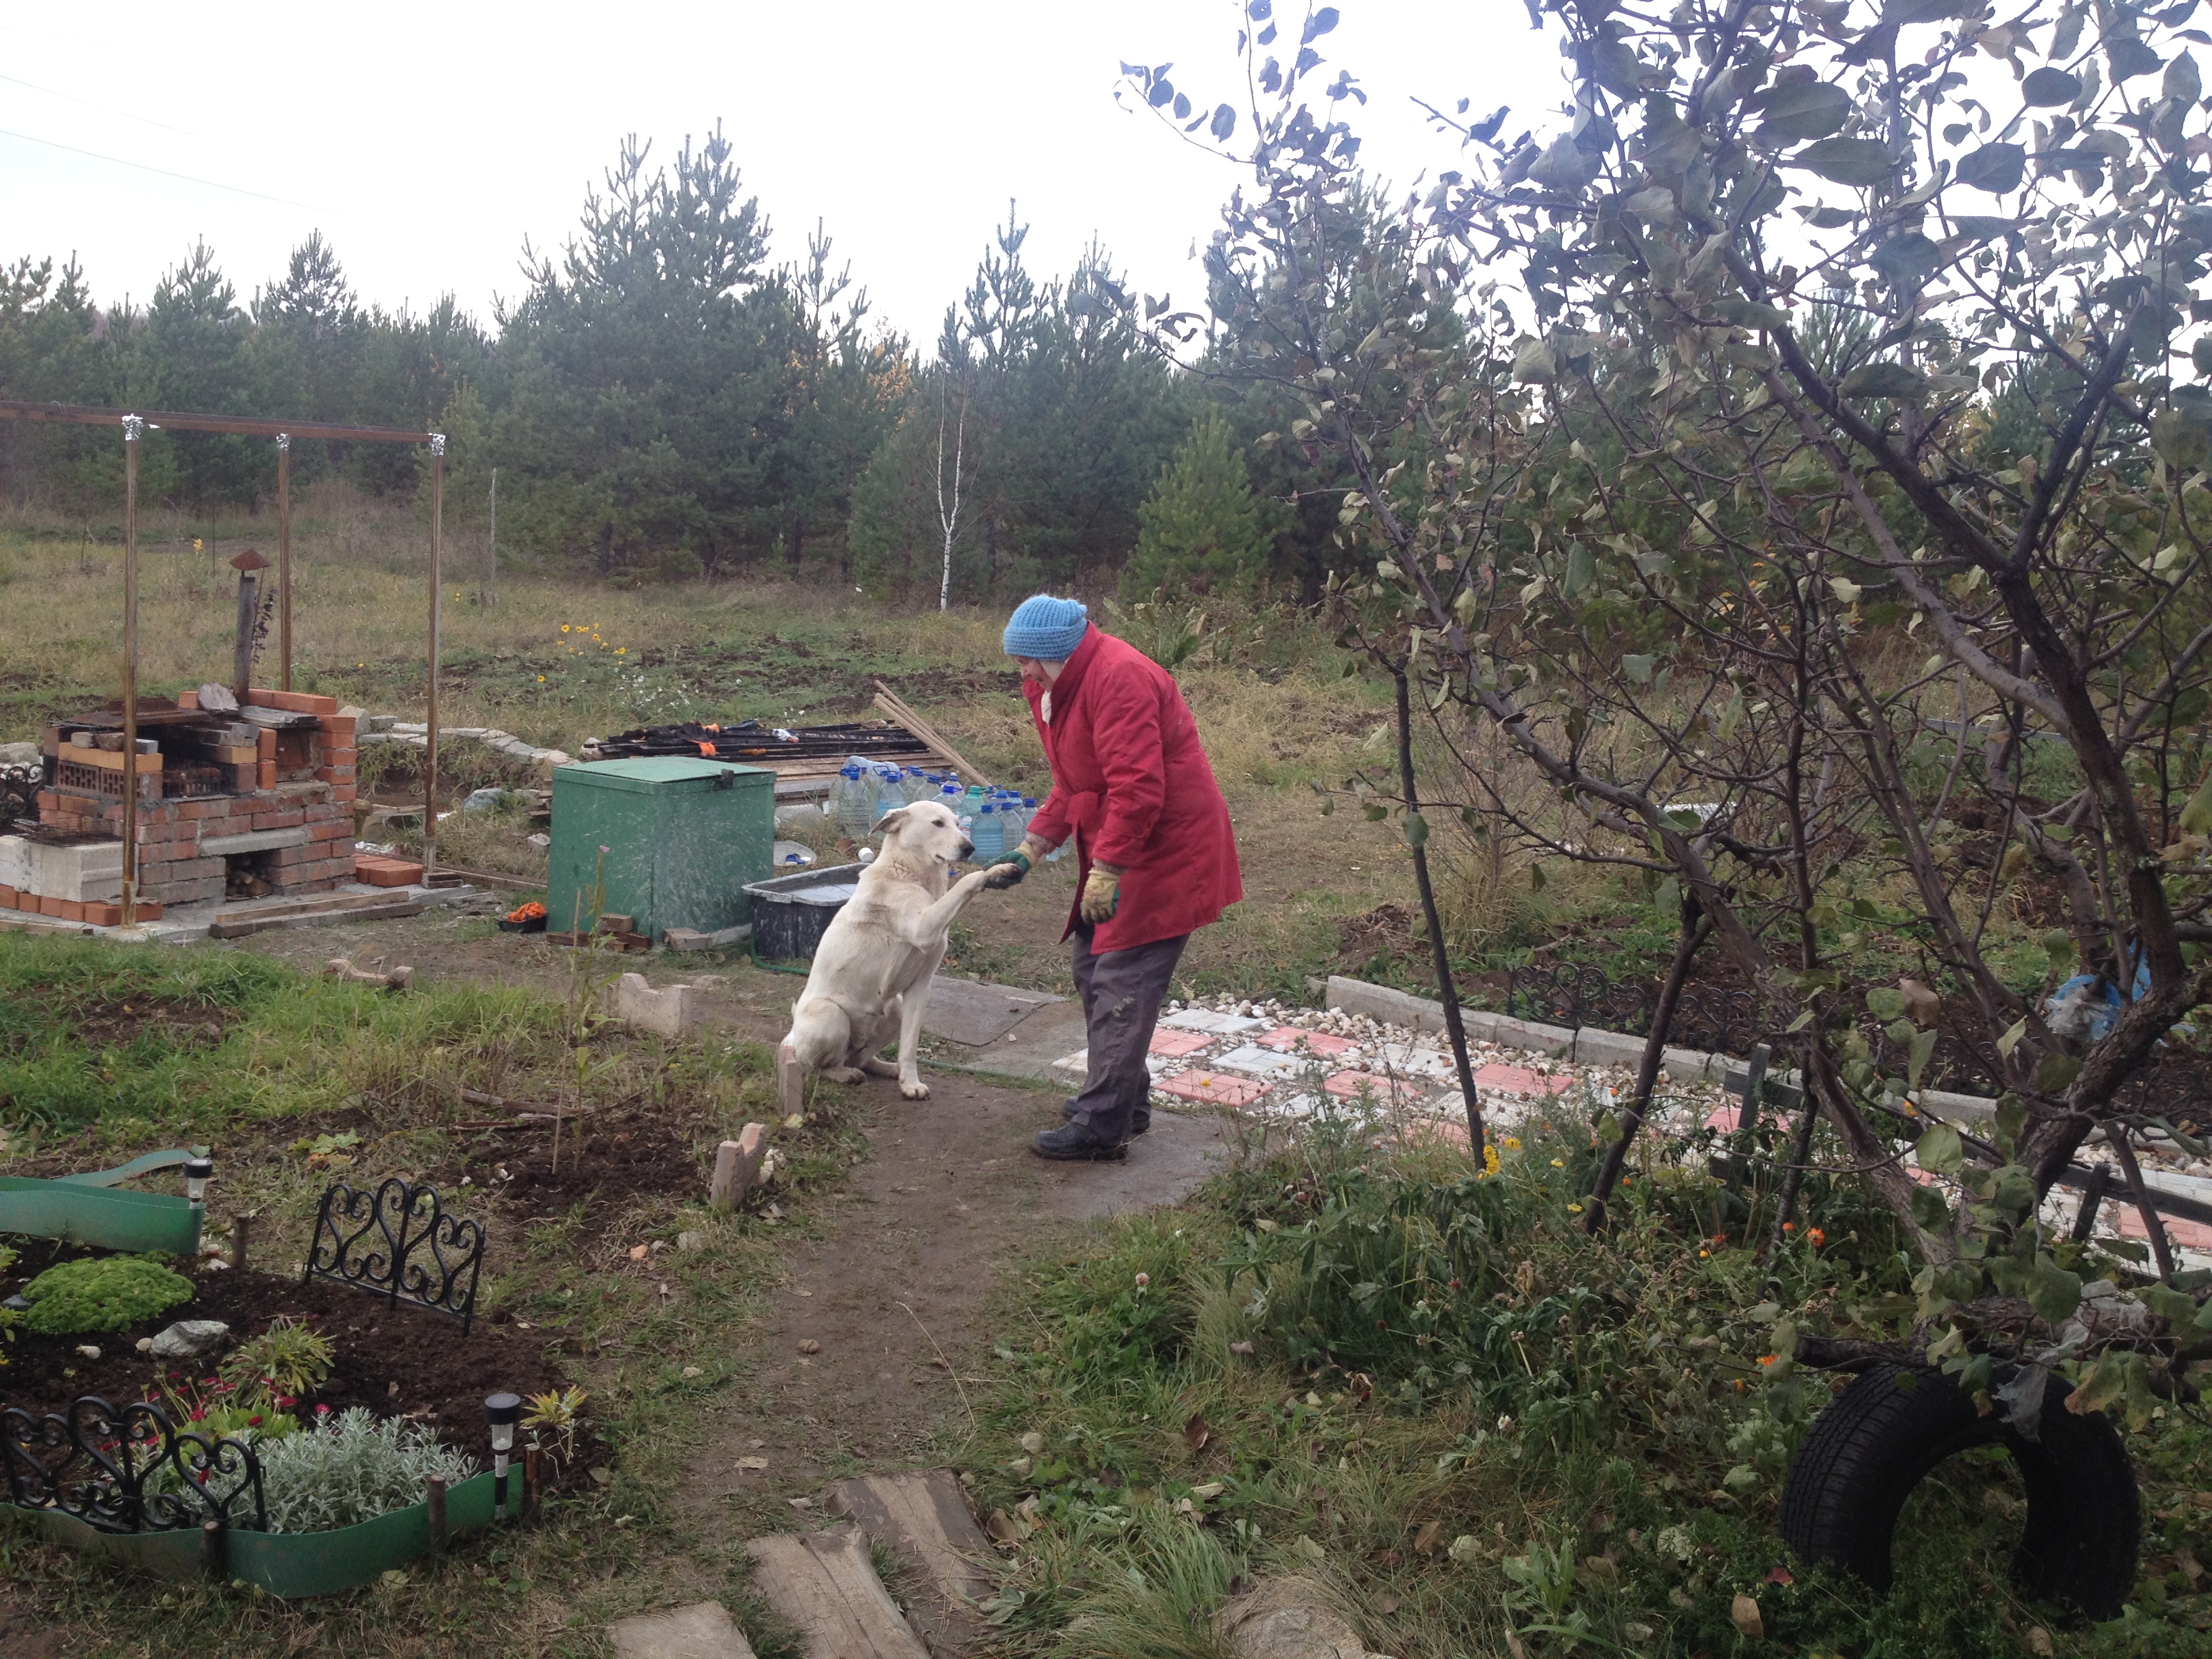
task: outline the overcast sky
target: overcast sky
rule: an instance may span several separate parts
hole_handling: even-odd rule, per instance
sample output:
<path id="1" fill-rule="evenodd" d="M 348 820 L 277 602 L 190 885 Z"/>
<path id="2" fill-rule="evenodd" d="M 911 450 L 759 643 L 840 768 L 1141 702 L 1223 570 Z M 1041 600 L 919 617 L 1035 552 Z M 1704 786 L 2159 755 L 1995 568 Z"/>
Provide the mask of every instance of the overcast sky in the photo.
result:
<path id="1" fill-rule="evenodd" d="M 1191 243 L 1204 244 L 1238 174 L 1113 100 L 1118 61 L 1174 62 L 1171 78 L 1207 106 L 1240 85 L 1232 49 L 1241 8 L 1227 0 L 1132 0 L 1086 7 L 1002 0 L 848 0 L 848 3 L 450 3 L 427 7 L 182 6 L 112 0 L 96 13 L 12 7 L 0 73 L 0 256 L 78 256 L 100 301 L 143 301 L 161 272 L 204 235 L 246 301 L 311 228 L 325 231 L 363 299 L 421 309 L 447 291 L 489 323 L 495 295 L 517 293 L 522 240 L 558 247 L 626 132 L 653 138 L 656 160 L 720 120 L 785 258 L 795 257 L 818 217 L 889 321 L 929 343 L 1012 196 L 1033 227 L 1026 254 L 1039 274 L 1062 272 L 1095 232 L 1140 288 L 1198 298 Z M 1452 148 L 1427 131 L 1410 97 L 1515 106 L 1508 136 L 1563 99 L 1557 46 L 1530 30 L 1522 0 L 1339 0 L 1344 21 L 1318 45 L 1369 90 L 1364 159 L 1398 185 L 1451 162 Z"/>

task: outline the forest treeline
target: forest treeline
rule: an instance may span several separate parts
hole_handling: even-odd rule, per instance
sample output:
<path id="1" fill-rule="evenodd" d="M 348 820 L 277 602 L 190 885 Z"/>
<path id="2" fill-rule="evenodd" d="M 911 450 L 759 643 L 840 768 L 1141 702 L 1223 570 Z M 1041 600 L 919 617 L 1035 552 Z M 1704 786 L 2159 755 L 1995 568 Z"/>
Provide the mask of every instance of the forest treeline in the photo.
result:
<path id="1" fill-rule="evenodd" d="M 819 228 L 800 260 L 771 263 L 769 224 L 720 131 L 658 166 L 635 140 L 627 143 L 559 253 L 524 247 L 525 290 L 487 324 L 445 299 L 425 313 L 387 310 L 353 292 L 337 250 L 318 232 L 293 251 L 287 270 L 245 298 L 204 242 L 186 252 L 142 305 L 97 306 L 82 269 L 26 255 L 0 272 L 0 397 L 95 405 L 196 410 L 442 430 L 449 435 L 446 512 L 459 526 L 486 520 L 495 467 L 501 554 L 611 577 L 716 575 L 772 568 L 910 597 L 937 595 L 951 525 L 952 597 L 965 599 L 1046 586 L 1208 591 L 1231 583 L 1310 594 L 1322 577 L 1336 507 L 1300 456 L 1279 465 L 1257 440 L 1283 422 L 1264 393 L 1179 370 L 1152 350 L 1106 250 L 1095 246 L 1062 277 L 1033 272 L 1012 205 L 933 343 L 916 343 L 883 325 Z M 14 499 L 88 517 L 108 517 L 120 500 L 120 447 L 99 428 L 0 422 L 0 486 Z M 142 456 L 142 490 L 188 511 L 252 507 L 274 496 L 275 447 L 262 440 L 156 432 Z M 422 456 L 399 445 L 300 442 L 292 450 L 295 483 L 336 476 L 384 496 L 421 491 Z"/>

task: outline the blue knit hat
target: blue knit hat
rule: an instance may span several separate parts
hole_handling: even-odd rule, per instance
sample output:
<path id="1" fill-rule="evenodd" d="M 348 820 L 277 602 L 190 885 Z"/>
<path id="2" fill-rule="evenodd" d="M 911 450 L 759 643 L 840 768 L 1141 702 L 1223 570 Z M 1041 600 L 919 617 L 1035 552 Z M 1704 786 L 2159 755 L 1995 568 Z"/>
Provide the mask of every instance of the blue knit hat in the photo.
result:
<path id="1" fill-rule="evenodd" d="M 1049 661 L 1065 660 L 1072 655 L 1088 631 L 1087 608 L 1079 601 L 1040 593 L 1024 601 L 1014 611 L 1004 632 L 1004 650 L 1007 655 Z"/>

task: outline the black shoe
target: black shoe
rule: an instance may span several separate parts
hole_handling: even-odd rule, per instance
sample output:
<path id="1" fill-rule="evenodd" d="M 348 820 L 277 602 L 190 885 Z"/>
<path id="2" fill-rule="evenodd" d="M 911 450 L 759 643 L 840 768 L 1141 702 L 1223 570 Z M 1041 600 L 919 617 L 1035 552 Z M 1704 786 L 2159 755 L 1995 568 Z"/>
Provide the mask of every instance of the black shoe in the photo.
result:
<path id="1" fill-rule="evenodd" d="M 1141 1117 L 1133 1118 L 1130 1132 L 1131 1139 L 1145 1134 L 1150 1127 L 1150 1116 L 1148 1113 Z M 1078 1109 L 1076 1100 L 1072 1097 L 1064 1101 L 1061 1109 L 1064 1119 L 1073 1120 Z"/>
<path id="2" fill-rule="evenodd" d="M 1032 1151 L 1040 1157 L 1054 1161 L 1121 1161 L 1127 1158 L 1127 1147 L 1126 1141 L 1110 1141 L 1098 1136 L 1086 1125 L 1070 1123 L 1057 1130 L 1039 1131 L 1032 1141 Z"/>

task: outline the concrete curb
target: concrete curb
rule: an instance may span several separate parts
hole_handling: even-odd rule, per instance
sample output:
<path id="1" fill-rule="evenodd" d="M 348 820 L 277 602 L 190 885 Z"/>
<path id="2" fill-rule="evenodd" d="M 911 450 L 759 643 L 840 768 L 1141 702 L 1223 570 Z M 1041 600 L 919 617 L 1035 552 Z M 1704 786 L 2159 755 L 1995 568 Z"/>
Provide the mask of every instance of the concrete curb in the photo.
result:
<path id="1" fill-rule="evenodd" d="M 1464 1008 L 1462 1019 L 1468 1038 L 1569 1059 L 1581 1064 L 1634 1067 L 1641 1062 L 1645 1038 L 1586 1026 L 1573 1030 Z M 1442 1033 L 1445 1029 L 1443 1005 L 1438 1001 L 1334 975 L 1327 981 L 1326 1006 L 1419 1031 Z M 1664 1070 L 1676 1081 L 1725 1085 L 1747 1075 L 1748 1061 L 1730 1055 L 1669 1047 L 1663 1051 Z M 1995 1115 L 1995 1100 L 1938 1091 L 1922 1091 L 1911 1097 L 1922 1114 L 1954 1122 L 1987 1121 Z M 1778 1082 L 1801 1087 L 1802 1079 L 1796 1072 L 1772 1074 Z"/>

